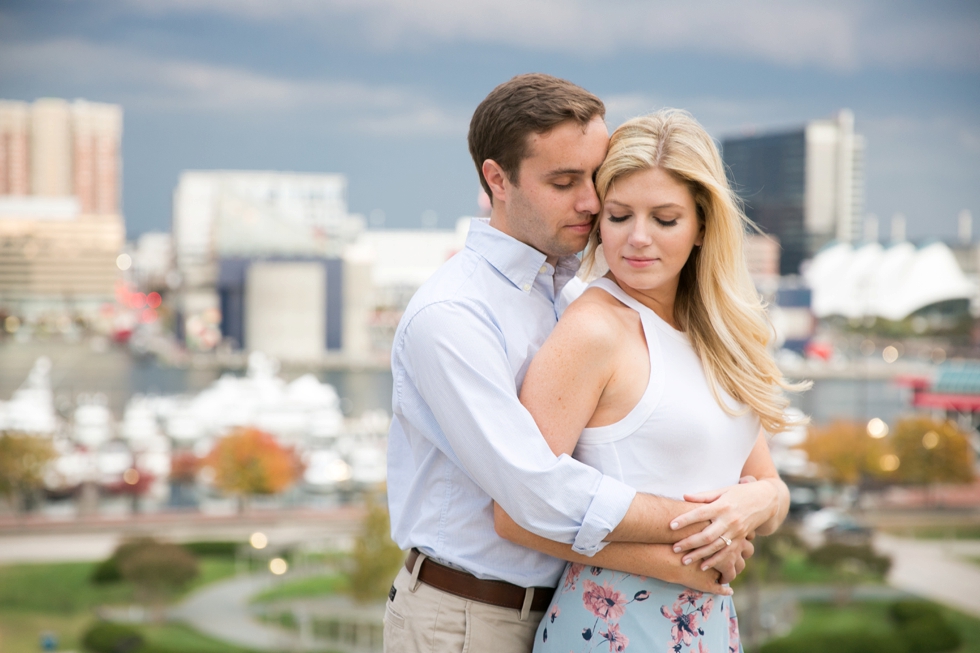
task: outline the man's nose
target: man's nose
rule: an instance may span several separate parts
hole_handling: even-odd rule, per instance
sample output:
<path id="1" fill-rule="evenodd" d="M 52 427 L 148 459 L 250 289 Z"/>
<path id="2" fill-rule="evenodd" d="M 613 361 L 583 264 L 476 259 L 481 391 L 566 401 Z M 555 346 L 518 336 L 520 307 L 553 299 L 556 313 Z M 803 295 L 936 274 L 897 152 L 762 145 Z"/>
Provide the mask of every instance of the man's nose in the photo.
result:
<path id="1" fill-rule="evenodd" d="M 579 197 L 575 207 L 577 212 L 586 213 L 593 215 L 598 214 L 600 210 L 600 204 L 594 184 L 590 178 L 587 183 L 583 185 L 583 191 Z"/>

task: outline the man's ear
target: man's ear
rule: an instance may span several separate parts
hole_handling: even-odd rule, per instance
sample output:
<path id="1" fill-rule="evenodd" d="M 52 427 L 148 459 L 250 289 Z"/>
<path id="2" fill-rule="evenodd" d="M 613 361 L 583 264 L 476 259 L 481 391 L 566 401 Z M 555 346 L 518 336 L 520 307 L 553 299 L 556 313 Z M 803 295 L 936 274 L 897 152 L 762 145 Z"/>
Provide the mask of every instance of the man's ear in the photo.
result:
<path id="1" fill-rule="evenodd" d="M 506 197 L 507 193 L 506 184 L 509 180 L 507 179 L 506 174 L 498 163 L 491 159 L 486 159 L 482 165 L 482 171 L 485 178 L 490 189 L 494 200 L 506 202 Z"/>

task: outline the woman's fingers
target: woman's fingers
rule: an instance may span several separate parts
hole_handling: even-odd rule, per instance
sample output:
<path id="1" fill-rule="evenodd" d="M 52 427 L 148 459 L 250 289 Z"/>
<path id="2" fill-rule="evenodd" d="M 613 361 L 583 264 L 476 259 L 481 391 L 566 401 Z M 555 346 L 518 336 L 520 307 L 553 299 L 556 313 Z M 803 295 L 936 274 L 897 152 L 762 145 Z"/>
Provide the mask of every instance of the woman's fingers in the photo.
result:
<path id="1" fill-rule="evenodd" d="M 685 501 L 695 503 L 709 503 L 718 499 L 723 493 L 723 491 L 710 491 L 694 494 L 685 494 L 683 498 Z"/>
<path id="2" fill-rule="evenodd" d="M 739 481 L 740 484 L 748 483 L 757 481 L 756 477 L 755 477 L 751 475 L 747 475 L 742 477 L 741 477 Z"/>
<path id="3" fill-rule="evenodd" d="M 711 557 L 723 549 L 727 548 L 725 542 L 719 538 L 716 539 L 704 546 L 688 553 L 684 553 L 682 561 L 685 565 L 689 564 L 693 564 Z M 703 562 L 698 565 L 703 569 L 705 569 L 712 566 Z"/>

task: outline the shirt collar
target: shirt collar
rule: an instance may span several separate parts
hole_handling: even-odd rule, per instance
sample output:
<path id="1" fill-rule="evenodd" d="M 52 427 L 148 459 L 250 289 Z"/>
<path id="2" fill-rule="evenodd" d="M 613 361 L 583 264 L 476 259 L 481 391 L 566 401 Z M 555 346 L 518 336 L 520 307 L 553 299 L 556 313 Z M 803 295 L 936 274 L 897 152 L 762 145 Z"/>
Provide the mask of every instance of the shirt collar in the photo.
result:
<path id="1" fill-rule="evenodd" d="M 529 292 L 537 276 L 546 262 L 545 254 L 489 225 L 489 218 L 472 218 L 465 245 L 487 260 L 494 268 L 525 293 Z M 559 282 L 562 287 L 573 277 L 581 262 L 576 256 L 567 256 L 559 259 L 556 268 L 556 291 L 560 292 Z"/>

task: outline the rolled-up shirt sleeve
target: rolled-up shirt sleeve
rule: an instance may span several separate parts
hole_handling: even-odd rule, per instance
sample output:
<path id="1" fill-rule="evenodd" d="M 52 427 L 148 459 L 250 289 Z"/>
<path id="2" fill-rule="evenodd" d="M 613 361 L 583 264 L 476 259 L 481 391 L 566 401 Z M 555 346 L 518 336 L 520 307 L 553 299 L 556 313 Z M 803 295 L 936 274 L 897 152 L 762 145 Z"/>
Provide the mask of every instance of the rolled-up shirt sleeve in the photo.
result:
<path id="1" fill-rule="evenodd" d="M 396 393 L 417 392 L 422 402 L 398 402 L 409 411 L 402 418 L 440 425 L 437 433 L 430 435 L 434 444 L 504 509 L 520 526 L 545 538 L 572 545 L 575 551 L 590 556 L 602 548 L 604 539 L 623 519 L 635 495 L 635 489 L 567 455 L 555 456 L 528 411 L 520 403 L 503 336 L 491 318 L 476 304 L 465 300 L 433 303 L 413 316 L 395 346 L 395 355 L 401 359 L 400 372 L 394 380 Z M 412 411 L 432 413 L 412 415 Z"/>

